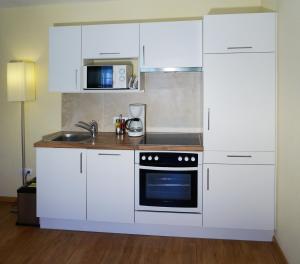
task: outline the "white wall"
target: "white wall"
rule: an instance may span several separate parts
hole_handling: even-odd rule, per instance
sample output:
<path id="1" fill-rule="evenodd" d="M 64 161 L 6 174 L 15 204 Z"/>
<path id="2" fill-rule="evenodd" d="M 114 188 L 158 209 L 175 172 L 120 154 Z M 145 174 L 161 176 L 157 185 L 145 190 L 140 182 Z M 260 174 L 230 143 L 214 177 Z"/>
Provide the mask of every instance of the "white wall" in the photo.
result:
<path id="1" fill-rule="evenodd" d="M 300 38 L 300 17 L 299 13 L 300 7 L 300 0 L 279 0 L 278 4 L 279 18 L 278 25 L 279 39 L 278 43 L 279 57 L 279 66 L 278 70 L 279 74 L 279 88 L 278 92 L 279 100 L 278 131 L 278 162 L 277 217 L 277 232 L 276 236 L 290 264 L 300 264 L 300 164 L 299 160 L 300 138 L 300 88 L 299 84 Z"/>

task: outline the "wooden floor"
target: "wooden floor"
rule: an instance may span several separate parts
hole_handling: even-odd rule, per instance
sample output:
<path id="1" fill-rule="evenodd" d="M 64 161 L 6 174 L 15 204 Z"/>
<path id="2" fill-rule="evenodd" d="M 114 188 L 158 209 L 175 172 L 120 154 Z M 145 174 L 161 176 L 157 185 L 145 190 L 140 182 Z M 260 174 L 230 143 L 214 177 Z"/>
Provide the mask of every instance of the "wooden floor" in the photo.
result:
<path id="1" fill-rule="evenodd" d="M 105 263 L 109 264 L 122 263 L 131 264 L 147 263 L 160 264 L 164 263 L 177 264 L 181 263 L 188 264 L 199 263 L 204 264 L 225 263 L 234 264 L 260 263 L 264 264 L 283 263 L 276 248 L 272 243 L 250 242 L 216 240 L 143 236 L 97 233 L 42 230 L 38 228 L 19 226 L 15 226 L 16 216 L 12 213 L 10 213 L 11 205 L 7 203 L 0 203 L 0 264 L 6 263 L 10 264 L 19 263 L 36 263 L 40 264 L 45 263 L 55 264 L 72 263 L 90 264 L 99 263 Z"/>

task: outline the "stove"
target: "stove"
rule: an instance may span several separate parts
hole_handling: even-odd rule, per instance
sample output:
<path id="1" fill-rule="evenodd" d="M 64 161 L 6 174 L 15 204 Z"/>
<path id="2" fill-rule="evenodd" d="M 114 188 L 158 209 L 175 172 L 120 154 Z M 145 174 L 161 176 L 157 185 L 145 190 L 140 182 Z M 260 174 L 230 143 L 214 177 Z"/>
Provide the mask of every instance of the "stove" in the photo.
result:
<path id="1" fill-rule="evenodd" d="M 181 146 L 185 146 L 202 145 L 202 143 L 201 134 L 195 133 L 146 133 L 146 134 L 142 140 L 141 140 L 140 144 L 145 145 L 168 145 Z"/>

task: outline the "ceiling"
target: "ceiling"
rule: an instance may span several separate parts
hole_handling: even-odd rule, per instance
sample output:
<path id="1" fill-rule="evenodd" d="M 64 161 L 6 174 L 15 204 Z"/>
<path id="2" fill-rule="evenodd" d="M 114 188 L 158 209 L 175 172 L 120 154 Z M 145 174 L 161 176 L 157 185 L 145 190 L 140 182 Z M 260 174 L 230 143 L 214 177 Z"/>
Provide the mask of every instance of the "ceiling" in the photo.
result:
<path id="1" fill-rule="evenodd" d="M 108 0 L 0 0 L 0 8 L 3 7 L 9 7 L 24 6 L 39 5 L 48 4 L 61 3 L 80 2 L 93 2 L 110 1 Z"/>

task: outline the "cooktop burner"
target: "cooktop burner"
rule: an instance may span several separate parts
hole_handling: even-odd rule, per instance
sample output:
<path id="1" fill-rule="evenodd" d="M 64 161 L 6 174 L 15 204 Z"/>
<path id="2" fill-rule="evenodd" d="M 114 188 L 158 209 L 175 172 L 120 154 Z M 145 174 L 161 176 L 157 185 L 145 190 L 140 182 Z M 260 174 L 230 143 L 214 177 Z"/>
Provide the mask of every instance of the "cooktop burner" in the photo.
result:
<path id="1" fill-rule="evenodd" d="M 146 134 L 140 143 L 140 144 L 153 145 L 181 145 L 185 146 L 196 145 L 201 145 L 201 139 L 200 134 L 194 133 L 146 133 Z"/>

